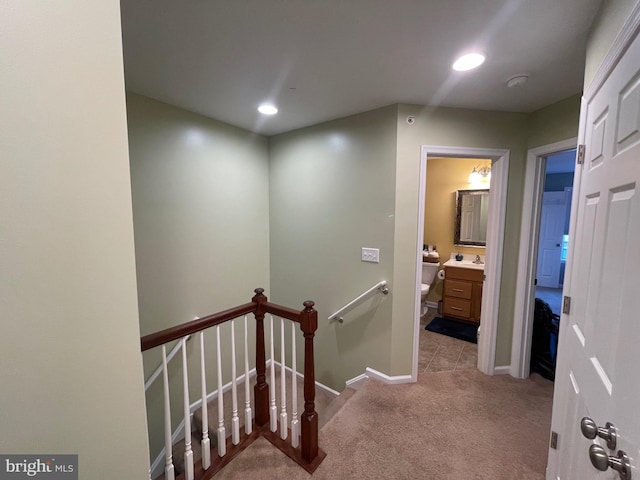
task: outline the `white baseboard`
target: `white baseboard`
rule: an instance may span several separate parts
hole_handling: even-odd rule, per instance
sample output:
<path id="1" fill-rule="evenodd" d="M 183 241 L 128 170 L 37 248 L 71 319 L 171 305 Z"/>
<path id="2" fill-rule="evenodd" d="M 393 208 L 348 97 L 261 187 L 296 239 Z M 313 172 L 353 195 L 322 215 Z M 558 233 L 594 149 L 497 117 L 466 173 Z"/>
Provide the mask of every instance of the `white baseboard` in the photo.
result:
<path id="1" fill-rule="evenodd" d="M 511 366 L 509 365 L 505 365 L 507 366 L 498 366 L 494 367 L 493 375 L 506 375 L 510 374 Z"/>
<path id="2" fill-rule="evenodd" d="M 372 368 L 366 367 L 365 373 L 346 381 L 346 386 L 357 390 L 362 384 L 366 380 L 370 378 L 389 385 L 411 383 L 415 383 L 413 380 L 411 375 L 389 376 Z"/>
<path id="3" fill-rule="evenodd" d="M 339 396 L 341 393 L 317 381 L 315 381 L 316 387 L 335 397 Z M 297 370 L 296 374 L 298 378 L 302 379 L 304 378 L 304 374 L 298 371 Z M 285 370 L 290 373 L 292 372 L 292 368 L 285 365 Z M 281 363 L 277 361 L 273 361 L 276 367 L 281 367 Z M 270 359 L 266 361 L 267 369 L 270 365 L 271 361 Z"/>
<path id="4" fill-rule="evenodd" d="M 437 309 L 438 307 L 438 302 L 428 301 L 427 300 L 426 304 L 428 308 L 433 308 Z"/>
<path id="5" fill-rule="evenodd" d="M 356 390 L 369 378 L 367 374 L 363 372 L 363 374 L 357 376 L 351 379 L 346 381 L 346 387 L 349 388 Z"/>
<path id="6" fill-rule="evenodd" d="M 369 367 L 366 368 L 366 373 L 369 377 L 390 385 L 410 383 L 414 383 L 411 375 L 389 376 L 383 373 Z"/>

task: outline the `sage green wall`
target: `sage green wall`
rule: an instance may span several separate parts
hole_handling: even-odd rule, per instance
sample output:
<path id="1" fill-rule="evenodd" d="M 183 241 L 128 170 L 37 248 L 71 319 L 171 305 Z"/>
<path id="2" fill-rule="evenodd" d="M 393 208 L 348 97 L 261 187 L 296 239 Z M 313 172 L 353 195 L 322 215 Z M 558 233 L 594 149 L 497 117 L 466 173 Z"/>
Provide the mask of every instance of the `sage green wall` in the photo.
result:
<path id="1" fill-rule="evenodd" d="M 580 112 L 581 95 L 578 94 L 534 112 L 530 115 L 530 122 L 528 129 L 527 148 L 530 149 L 577 137 Z"/>
<path id="2" fill-rule="evenodd" d="M 394 210 L 396 123 L 396 106 L 391 106 L 269 138 L 270 168 L 271 300 L 292 307 L 302 307 L 301 302 L 307 299 L 315 300 L 319 316 L 319 326 L 315 342 L 316 379 L 341 392 L 346 380 L 363 373 L 368 366 L 386 373 L 390 372 L 391 330 L 391 314 L 396 292 L 392 279 L 394 260 Z M 329 323 L 326 317 L 379 281 L 387 279 L 392 293 L 386 296 L 379 294 L 355 310 L 345 315 L 343 324 Z M 380 248 L 380 264 L 366 263 L 361 261 L 361 247 Z"/>
<path id="3" fill-rule="evenodd" d="M 416 272 L 417 225 L 419 194 L 419 170 L 421 146 L 426 144 L 447 146 L 510 149 L 510 156 L 502 280 L 495 365 L 509 365 L 512 333 L 521 210 L 528 118 L 527 114 L 444 108 L 433 109 L 410 105 L 399 105 L 397 121 L 398 133 L 396 171 L 396 210 L 394 279 L 395 293 L 393 309 L 392 375 L 405 374 L 411 371 L 412 354 L 411 349 L 413 335 L 414 295 Z M 416 122 L 409 126 L 405 120 L 408 115 L 416 116 Z"/>
<path id="4" fill-rule="evenodd" d="M 123 74 L 119 1 L 25 2 L 21 0 L 5 0 L 0 3 L 0 55 L 3 64 L 0 74 L 3 93 L 0 97 L 0 219 L 0 302 L 2 313 L 2 333 L 0 337 L 0 451 L 4 454 L 78 454 L 81 478 L 148 479 L 148 455 L 138 317 Z"/>
<path id="5" fill-rule="evenodd" d="M 127 100 L 138 289 L 142 335 L 150 333 L 250 301 L 255 287 L 262 287 L 269 291 L 269 216 L 267 138 L 142 96 L 127 94 Z M 162 381 L 157 381 L 148 391 L 147 398 L 151 453 L 153 459 L 163 446 Z M 182 418 L 182 388 L 181 361 L 179 356 L 170 364 L 173 419 L 174 429 Z M 200 397 L 199 341 L 193 340 L 187 344 L 191 403 Z M 159 348 L 144 355 L 145 379 L 160 363 Z M 215 365 L 215 333 L 211 331 L 206 334 L 208 365 Z M 223 357 L 230 356 L 230 327 L 227 323 L 222 329 Z M 207 371 L 208 391 L 216 390 L 217 378 L 214 367 Z M 231 380 L 230 362 L 224 362 L 223 383 Z M 243 349 L 238 345 L 238 357 L 243 359 Z M 238 324 L 236 331 L 242 333 Z"/>
<path id="6" fill-rule="evenodd" d="M 587 47 L 584 82 L 584 88 L 586 89 L 595 75 L 617 35 L 628 17 L 632 9 L 639 0 L 604 0 L 599 12 L 596 16 L 587 40 Z"/>
<path id="7" fill-rule="evenodd" d="M 301 299 L 312 298 L 317 301 L 321 317 L 316 355 L 319 365 L 318 380 L 339 389 L 343 381 L 362 373 L 368 365 L 390 375 L 405 375 L 411 372 L 415 281 L 420 148 L 425 144 L 504 149 L 510 150 L 504 255 L 495 365 L 508 365 L 510 361 L 525 160 L 529 143 L 549 143 L 576 136 L 579 95 L 532 114 L 478 111 L 446 108 L 435 109 L 406 105 L 385 108 L 270 138 L 271 238 L 271 279 L 274 301 L 295 306 Z M 370 314 L 370 323 L 357 322 L 347 316 L 344 325 L 330 325 L 323 323 L 329 314 L 379 279 L 388 278 L 391 267 L 391 294 L 374 310 L 364 306 L 351 316 Z M 384 264 L 389 258 L 383 248 L 381 266 L 359 262 L 360 246 L 380 246 L 366 239 L 368 232 L 378 232 L 383 242 L 391 242 L 392 267 Z M 387 131 L 389 111 L 394 114 L 396 137 Z M 376 164 L 376 176 L 367 173 L 363 165 Z M 404 121 L 408 115 L 416 116 L 416 123 L 410 126 Z M 373 201 L 378 201 L 384 215 L 377 214 Z M 391 309 L 381 316 L 380 308 Z M 389 148 L 396 150 L 389 156 Z"/>

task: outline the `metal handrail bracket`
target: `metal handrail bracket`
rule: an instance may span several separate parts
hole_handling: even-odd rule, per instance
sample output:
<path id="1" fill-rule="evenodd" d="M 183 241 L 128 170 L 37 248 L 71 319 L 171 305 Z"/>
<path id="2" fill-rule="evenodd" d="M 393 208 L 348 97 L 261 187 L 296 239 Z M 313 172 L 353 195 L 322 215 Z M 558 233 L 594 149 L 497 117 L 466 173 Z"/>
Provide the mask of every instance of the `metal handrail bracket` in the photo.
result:
<path id="1" fill-rule="evenodd" d="M 337 320 L 339 323 L 343 323 L 344 319 L 343 319 L 342 315 L 349 310 L 363 301 L 374 293 L 380 292 L 386 295 L 389 293 L 389 289 L 385 280 L 383 280 L 370 288 L 344 306 L 328 317 L 328 320 L 331 321 Z"/>

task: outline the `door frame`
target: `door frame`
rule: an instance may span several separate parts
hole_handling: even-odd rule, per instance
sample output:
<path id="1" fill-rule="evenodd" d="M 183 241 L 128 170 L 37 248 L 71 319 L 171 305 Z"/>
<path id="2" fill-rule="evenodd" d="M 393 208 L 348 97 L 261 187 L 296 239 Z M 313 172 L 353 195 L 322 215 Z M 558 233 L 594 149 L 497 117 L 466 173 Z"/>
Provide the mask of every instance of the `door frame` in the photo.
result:
<path id="1" fill-rule="evenodd" d="M 468 158 L 486 158 L 492 160 L 491 183 L 489 197 L 489 218 L 487 228 L 487 237 L 485 277 L 494 280 L 485 284 L 483 290 L 481 320 L 482 329 L 478 342 L 478 369 L 488 375 L 505 374 L 509 373 L 509 367 L 495 366 L 495 360 L 503 252 L 510 150 L 432 145 L 422 145 L 420 155 L 420 174 L 416 263 L 413 360 L 412 371 L 413 381 L 417 381 L 420 331 L 420 297 L 422 250 L 423 242 L 427 160 L 429 156 Z"/>
<path id="2" fill-rule="evenodd" d="M 542 198 L 544 187 L 546 163 L 546 156 L 577 147 L 577 137 L 568 139 L 528 150 L 525 174 L 525 181 L 521 221 L 518 268 L 519 275 L 517 275 L 510 373 L 514 378 L 528 378 L 530 373 L 529 368 L 533 327 L 534 297 L 539 238 L 538 238 L 541 219 Z"/>

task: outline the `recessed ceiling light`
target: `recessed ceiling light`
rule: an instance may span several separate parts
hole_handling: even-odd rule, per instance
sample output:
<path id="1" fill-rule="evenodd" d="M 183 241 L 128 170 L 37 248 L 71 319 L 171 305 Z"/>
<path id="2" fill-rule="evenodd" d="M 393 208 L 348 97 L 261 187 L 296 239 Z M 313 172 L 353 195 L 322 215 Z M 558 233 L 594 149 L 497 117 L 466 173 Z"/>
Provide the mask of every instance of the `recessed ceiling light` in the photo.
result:
<path id="1" fill-rule="evenodd" d="M 484 55 L 477 53 L 469 53 L 458 58 L 453 64 L 452 68 L 457 71 L 465 71 L 470 70 L 476 68 L 482 64 L 485 59 Z"/>
<path id="2" fill-rule="evenodd" d="M 258 107 L 258 111 L 263 114 L 268 115 L 273 115 L 277 113 L 278 113 L 278 109 L 274 106 L 270 104 L 263 104 Z"/>

